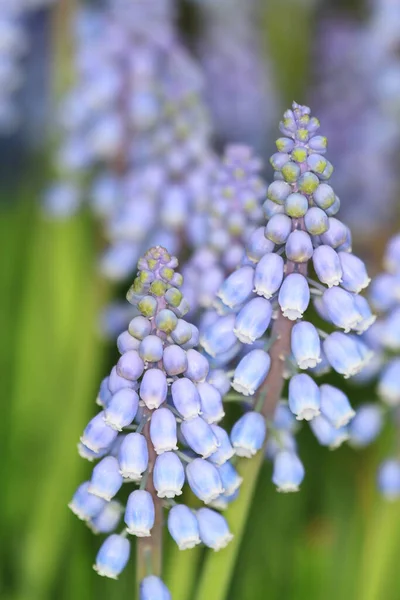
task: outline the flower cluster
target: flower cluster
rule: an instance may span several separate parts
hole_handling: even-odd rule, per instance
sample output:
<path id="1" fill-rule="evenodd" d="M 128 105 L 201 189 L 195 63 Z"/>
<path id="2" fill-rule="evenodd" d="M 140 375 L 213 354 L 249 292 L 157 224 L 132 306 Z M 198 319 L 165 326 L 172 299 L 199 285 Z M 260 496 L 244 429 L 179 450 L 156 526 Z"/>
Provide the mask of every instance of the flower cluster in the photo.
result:
<path id="1" fill-rule="evenodd" d="M 211 308 L 215 301 L 215 295 L 227 274 L 231 273 L 242 259 L 250 234 L 262 219 L 261 201 L 265 196 L 267 186 L 260 176 L 261 162 L 253 153 L 249 147 L 240 145 L 230 145 L 225 150 L 223 157 L 215 166 L 209 186 L 209 194 L 203 238 L 191 258 L 184 267 L 185 287 L 185 295 L 189 300 L 192 310 L 198 307 Z"/>
<path id="2" fill-rule="evenodd" d="M 395 215 L 398 187 L 396 153 L 399 143 L 399 77 L 400 63 L 397 51 L 399 39 L 400 9 L 398 3 L 387 0 L 372 0 L 368 18 L 364 23 L 339 16 L 322 21 L 315 49 L 315 63 L 318 67 L 317 81 L 312 100 L 318 108 L 330 142 L 330 150 L 337 169 L 336 185 L 339 196 L 352 199 L 343 205 L 343 216 L 358 235 L 367 239 L 366 232 L 373 233 L 389 224 Z"/>
<path id="3" fill-rule="evenodd" d="M 163 248 L 154 246 L 139 262 L 137 276 L 127 295 L 128 301 L 137 307 L 140 314 L 132 319 L 127 330 L 118 337 L 117 344 L 121 356 L 109 375 L 102 382 L 97 400 L 103 409 L 87 425 L 79 445 L 80 454 L 91 461 L 99 459 L 89 480 L 79 486 L 70 505 L 71 509 L 96 532 L 110 534 L 100 548 L 95 567 L 100 575 L 116 578 L 128 562 L 130 550 L 129 535 L 148 538 L 157 524 L 157 512 L 162 505 L 169 509 L 167 524 L 171 535 L 181 550 L 193 547 L 201 542 L 215 550 L 223 548 L 232 537 L 224 517 L 210 507 L 204 507 L 194 511 L 184 504 L 177 504 L 173 499 L 181 495 L 186 480 L 194 494 L 207 505 L 223 505 L 237 493 L 241 480 L 230 461 L 234 454 L 238 436 L 232 431 L 232 442 L 223 428 L 218 424 L 224 415 L 221 393 L 208 380 L 209 362 L 196 348 L 198 341 L 198 329 L 184 319 L 189 307 L 181 292 L 182 276 L 174 270 L 179 262 Z M 153 598 L 151 590 L 162 589 L 164 585 L 159 579 L 153 577 L 143 580 L 141 596 L 143 600 Z M 125 482 L 139 485 L 138 489 L 130 492 L 125 507 L 115 497 Z M 126 528 L 120 533 L 114 533 L 123 514 Z"/>
<path id="4" fill-rule="evenodd" d="M 321 444 L 335 448 L 349 435 L 347 425 L 355 414 L 347 397 L 341 390 L 326 384 L 318 386 L 313 377 L 332 368 L 346 378 L 357 374 L 371 358 L 371 351 L 358 335 L 367 330 L 374 321 L 368 303 L 360 294 L 370 281 L 363 262 L 351 253 L 351 232 L 336 216 L 341 202 L 328 182 L 334 168 L 325 157 L 327 139 L 318 133 L 320 121 L 310 115 L 310 108 L 294 103 L 292 109 L 285 112 L 280 128 L 283 136 L 276 141 L 278 152 L 270 158 L 275 172 L 274 181 L 268 186 L 267 199 L 263 206 L 267 222 L 263 238 L 256 230 L 255 241 L 249 242 L 248 257 L 252 260 L 246 261 L 223 282 L 217 295 L 228 311 L 202 332 L 201 343 L 208 356 L 214 357 L 231 352 L 238 342 L 242 343 L 241 358 L 233 373 L 232 388 L 244 396 L 253 396 L 262 385 L 268 376 L 275 345 L 279 348 L 284 329 L 288 334 L 287 347 L 281 350 L 289 356 L 284 374 L 289 378 L 288 405 L 296 419 L 309 421 L 313 432 Z M 289 448 L 278 444 L 284 454 L 277 453 L 275 457 L 277 468 L 287 479 L 288 489 L 297 489 L 302 468 L 289 440 Z M 309 320 L 303 320 L 304 313 L 309 310 L 311 297 L 319 314 L 333 331 L 329 333 L 316 328 Z M 239 424 L 256 419 L 261 423 L 265 417 L 251 410 L 240 419 Z M 251 426 L 255 449 L 261 448 L 263 441 L 255 427 Z M 266 338 L 270 324 L 274 321 L 272 335 Z M 293 426 L 289 424 L 284 430 L 290 433 Z M 268 418 L 275 418 L 270 408 Z M 284 483 L 280 482 L 279 487 L 284 490 Z"/>
<path id="5" fill-rule="evenodd" d="M 192 222 L 188 215 L 204 203 L 204 187 L 212 157 L 209 148 L 209 124 L 201 97 L 202 79 L 197 67 L 179 41 L 174 31 L 174 13 L 171 2 L 110 0 L 107 9 L 87 10 L 81 15 L 77 28 L 77 82 L 63 103 L 60 116 L 61 142 L 56 158 L 57 182 L 47 191 L 45 202 L 46 211 L 53 216 L 65 217 L 77 210 L 85 196 L 89 196 L 94 212 L 102 218 L 109 245 L 101 261 L 101 270 L 108 277 L 118 280 L 131 275 L 144 248 L 156 244 L 166 245 L 172 252 L 178 249 L 179 235 L 184 238 L 186 223 Z"/>
<path id="6" fill-rule="evenodd" d="M 386 411 L 397 431 L 400 423 L 399 417 L 400 395 L 400 293 L 400 234 L 396 234 L 388 243 L 384 258 L 384 272 L 376 276 L 372 281 L 370 295 L 370 301 L 379 317 L 366 336 L 366 341 L 375 352 L 373 368 L 368 370 L 364 378 L 368 381 L 377 376 L 377 393 L 382 402 L 382 406 L 374 406 L 375 410 L 380 416 L 379 424 L 366 442 L 370 443 L 376 438 L 382 427 L 383 416 Z M 379 469 L 378 478 L 378 485 L 383 495 L 389 499 L 400 499 L 400 459 L 394 452 L 394 456 L 384 461 Z"/>
<path id="7" fill-rule="evenodd" d="M 220 139 L 226 142 L 240 141 L 250 145 L 260 153 L 265 154 L 270 132 L 276 117 L 276 92 L 271 68 L 260 38 L 259 17 L 259 2 L 252 0 L 243 3 L 239 0 L 220 0 L 216 3 L 212 0 L 203 0 L 199 5 L 201 24 L 199 41 L 197 47 L 206 82 L 207 96 L 216 132 Z"/>

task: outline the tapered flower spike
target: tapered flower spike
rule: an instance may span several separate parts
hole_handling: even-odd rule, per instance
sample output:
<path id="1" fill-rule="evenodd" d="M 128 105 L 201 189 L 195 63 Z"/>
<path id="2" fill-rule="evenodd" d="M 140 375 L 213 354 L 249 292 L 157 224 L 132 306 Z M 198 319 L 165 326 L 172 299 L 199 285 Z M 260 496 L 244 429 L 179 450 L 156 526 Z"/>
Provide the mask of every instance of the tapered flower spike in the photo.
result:
<path id="1" fill-rule="evenodd" d="M 338 218 L 339 201 L 329 181 L 334 168 L 326 157 L 327 139 L 319 133 L 320 121 L 311 115 L 308 107 L 293 103 L 292 108 L 285 112 L 280 128 L 283 135 L 277 142 L 278 152 L 273 155 L 270 162 L 275 171 L 274 180 L 268 187 L 264 210 L 267 222 L 264 230 L 265 246 L 261 241 L 259 230 L 250 239 L 247 249 L 247 257 L 221 285 L 217 295 L 227 313 L 203 327 L 200 338 L 205 351 L 216 360 L 222 353 L 233 366 L 232 387 L 241 394 L 248 396 L 258 395 L 252 410 L 239 420 L 232 430 L 231 440 L 239 455 L 250 457 L 263 446 L 264 436 L 257 429 L 245 427 L 245 417 L 273 420 L 285 377 L 290 379 L 288 390 L 289 407 L 296 419 L 310 421 L 317 439 L 324 445 L 336 447 L 349 436 L 345 428 L 355 414 L 346 396 L 332 385 L 319 387 L 313 378 L 320 372 L 326 372 L 330 367 L 347 378 L 357 374 L 371 358 L 371 352 L 359 335 L 367 330 L 374 320 L 367 301 L 358 294 L 370 283 L 364 263 L 351 253 L 351 232 Z M 295 491 L 305 475 L 300 460 L 290 447 L 273 454 L 275 469 L 274 480 L 280 490 Z M 328 335 L 304 318 L 314 300 L 318 312 L 334 331 Z M 237 343 L 242 346 L 238 354 Z"/>
<path id="2" fill-rule="evenodd" d="M 95 567 L 99 574 L 116 579 L 129 560 L 130 544 L 127 534 L 138 537 L 139 577 L 144 578 L 143 565 L 149 555 L 154 574 L 161 571 L 157 561 L 160 551 L 164 506 L 172 509 L 168 518 L 168 527 L 173 538 L 181 549 L 190 548 L 202 541 L 215 550 L 224 547 L 232 537 L 224 517 L 213 512 L 192 512 L 187 506 L 176 504 L 186 480 L 195 495 L 204 502 L 226 504 L 227 498 L 237 493 L 241 479 L 229 461 L 234 455 L 236 446 L 231 444 L 228 433 L 218 423 L 224 414 L 220 390 L 207 380 L 209 365 L 206 357 L 197 351 L 198 330 L 185 319 L 188 306 L 181 292 L 182 276 L 175 270 L 179 262 L 162 247 L 153 247 L 139 260 L 137 276 L 126 297 L 141 313 L 132 319 L 123 335 L 124 343 L 118 343 L 121 356 L 109 376 L 102 381 L 97 400 L 103 410 L 89 422 L 81 439 L 80 454 L 90 460 L 101 459 L 94 467 L 90 481 L 82 484 L 73 497 L 69 508 L 96 532 L 114 533 L 122 515 L 126 527 L 121 534 L 113 534 L 105 541 L 98 554 Z M 142 579 L 140 598 L 169 598 L 169 592 L 159 578 L 154 575 Z M 124 509 L 115 499 L 124 481 L 133 487 Z M 261 431 L 259 447 L 262 442 L 265 425 L 261 415 L 254 413 Z M 242 433 L 242 446 L 251 434 Z"/>

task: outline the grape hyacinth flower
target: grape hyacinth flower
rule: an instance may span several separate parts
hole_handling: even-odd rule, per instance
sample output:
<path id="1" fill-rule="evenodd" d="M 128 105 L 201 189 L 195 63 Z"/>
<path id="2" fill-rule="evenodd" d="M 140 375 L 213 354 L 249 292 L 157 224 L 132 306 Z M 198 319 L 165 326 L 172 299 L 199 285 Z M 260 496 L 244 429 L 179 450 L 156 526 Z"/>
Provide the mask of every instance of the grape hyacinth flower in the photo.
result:
<path id="1" fill-rule="evenodd" d="M 324 445 L 336 448 L 348 435 L 346 428 L 355 414 L 345 394 L 333 386 L 319 386 L 314 379 L 317 374 L 331 368 L 346 378 L 357 374 L 371 358 L 371 351 L 360 337 L 375 320 L 366 300 L 358 294 L 370 283 L 364 263 L 351 253 L 351 232 L 337 217 L 340 203 L 329 181 L 334 168 L 326 157 L 327 139 L 318 132 L 320 124 L 307 107 L 293 103 L 292 109 L 285 112 L 280 128 L 283 135 L 276 141 L 277 149 L 270 162 L 275 171 L 274 180 L 268 187 L 264 209 L 266 224 L 264 230 L 256 229 L 247 247 L 247 256 L 220 286 L 217 295 L 225 314 L 209 323 L 201 333 L 201 342 L 208 355 L 216 358 L 221 353 L 229 354 L 239 342 L 239 362 L 231 359 L 233 368 L 232 387 L 241 394 L 255 398 L 251 411 L 245 414 L 232 429 L 232 444 L 241 456 L 251 456 L 263 446 L 265 432 L 253 427 L 247 432 L 243 419 L 256 417 L 273 421 L 275 409 L 281 399 L 285 378 L 289 379 L 288 393 L 289 409 L 297 420 L 309 421 L 318 440 Z M 281 448 L 280 453 L 275 451 L 273 480 L 280 490 L 293 491 L 297 489 L 304 475 L 303 466 L 291 448 Z M 328 332 L 318 329 L 308 320 L 312 303 L 327 324 Z"/>
<path id="2" fill-rule="evenodd" d="M 265 246 L 272 245 L 259 233 L 250 237 L 257 225 L 261 223 L 262 217 L 261 201 L 265 197 L 266 185 L 260 175 L 262 162 L 253 152 L 251 148 L 243 145 L 227 145 L 222 158 L 216 162 L 210 176 L 209 189 L 210 196 L 205 215 L 205 229 L 203 238 L 183 270 L 185 281 L 184 291 L 193 311 L 196 307 L 211 308 L 215 302 L 215 296 L 225 277 L 232 272 L 243 256 L 246 242 L 250 241 L 255 257 Z M 244 270 L 243 277 L 244 284 L 246 279 Z"/>
<path id="3" fill-rule="evenodd" d="M 198 339 L 197 328 L 184 319 L 189 307 L 181 292 L 182 276 L 175 270 L 179 262 L 162 247 L 153 247 L 139 260 L 137 276 L 127 294 L 128 301 L 137 308 L 139 314 L 132 319 L 118 346 L 121 356 L 109 376 L 102 381 L 97 399 L 102 409 L 86 428 L 80 442 L 80 454 L 92 460 L 101 459 L 93 468 L 91 479 L 79 487 L 70 505 L 72 511 L 95 531 L 110 534 L 99 551 L 95 567 L 100 575 L 117 578 L 127 563 L 130 551 L 129 536 L 137 536 L 139 561 L 149 554 L 154 571 L 158 572 L 156 545 L 160 542 L 164 508 L 169 508 L 168 529 L 181 550 L 191 548 L 202 542 L 215 550 L 223 548 L 232 537 L 224 517 L 213 511 L 192 510 L 186 505 L 176 503 L 186 480 L 194 494 L 206 504 L 225 501 L 227 496 L 237 493 L 241 480 L 229 461 L 235 453 L 236 446 L 218 423 L 224 415 L 221 394 L 213 384 L 205 381 L 209 370 L 208 360 L 196 350 Z M 169 597 L 169 593 L 159 578 L 153 575 L 142 579 L 140 598 Z M 129 493 L 125 508 L 115 498 L 124 483 L 137 487 Z M 252 432 L 244 430 L 240 437 L 243 448 Z M 122 514 L 126 528 L 115 534 Z M 265 425 L 261 415 L 255 414 L 260 431 Z"/>

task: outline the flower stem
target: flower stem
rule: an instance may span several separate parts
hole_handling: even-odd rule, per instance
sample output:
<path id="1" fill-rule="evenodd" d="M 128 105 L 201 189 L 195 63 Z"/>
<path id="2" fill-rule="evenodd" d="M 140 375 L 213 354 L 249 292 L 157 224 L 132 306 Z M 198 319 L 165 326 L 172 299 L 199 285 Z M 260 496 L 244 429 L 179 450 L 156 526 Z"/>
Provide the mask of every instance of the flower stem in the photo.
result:
<path id="1" fill-rule="evenodd" d="M 196 595 L 194 600 L 225 600 L 228 596 L 229 588 L 246 523 L 264 457 L 263 452 L 259 452 L 257 456 L 251 460 L 241 459 L 237 465 L 237 469 L 243 480 L 240 496 L 228 509 L 225 513 L 235 537 L 228 547 L 217 555 L 208 551 L 204 564 Z M 290 336 L 294 322 L 288 321 L 280 311 L 273 327 L 272 335 L 275 340 L 270 350 L 271 366 L 269 373 L 259 391 L 255 400 L 256 405 L 263 397 L 263 402 L 260 411 L 266 419 L 272 420 L 277 405 L 281 397 L 284 381 L 283 377 L 286 359 L 290 352 Z"/>
<path id="2" fill-rule="evenodd" d="M 153 445 L 150 438 L 150 421 L 148 418 L 143 429 L 143 434 L 147 441 L 149 457 L 148 473 L 146 485 L 146 489 L 152 496 L 155 509 L 155 522 L 151 532 L 151 537 L 142 538 L 138 538 L 137 545 L 137 577 L 138 583 L 149 574 L 149 569 L 153 575 L 161 576 L 162 566 L 162 538 L 163 516 L 163 505 L 162 500 L 158 497 L 154 486 L 153 477 L 153 471 L 156 455 Z"/>

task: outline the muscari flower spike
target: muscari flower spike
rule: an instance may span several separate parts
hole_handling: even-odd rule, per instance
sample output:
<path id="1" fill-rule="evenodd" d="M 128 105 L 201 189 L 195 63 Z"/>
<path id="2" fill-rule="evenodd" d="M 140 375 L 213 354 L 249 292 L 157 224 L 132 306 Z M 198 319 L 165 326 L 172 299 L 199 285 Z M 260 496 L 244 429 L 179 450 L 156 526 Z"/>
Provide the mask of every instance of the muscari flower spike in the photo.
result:
<path id="1" fill-rule="evenodd" d="M 171 535 L 181 549 L 190 548 L 202 542 L 215 550 L 223 548 L 232 537 L 224 517 L 211 508 L 196 511 L 183 504 L 175 504 L 186 480 L 195 495 L 206 504 L 227 505 L 242 481 L 229 461 L 235 453 L 235 448 L 224 429 L 218 424 L 224 415 L 221 394 L 207 379 L 209 368 L 206 358 L 197 350 L 198 329 L 183 318 L 190 308 L 181 291 L 182 276 L 175 270 L 179 262 L 162 247 L 153 247 L 139 260 L 137 276 L 127 294 L 128 301 L 135 306 L 140 314 L 132 319 L 127 330 L 119 337 L 118 346 L 121 356 L 109 376 L 102 381 L 97 400 L 102 409 L 86 426 L 79 445 L 80 454 L 91 461 L 100 459 L 93 468 L 91 479 L 79 487 L 70 504 L 71 509 L 96 532 L 109 534 L 98 553 L 95 568 L 100 575 L 117 578 L 128 562 L 130 550 L 129 534 L 139 537 L 151 537 L 155 519 L 155 502 L 163 502 L 170 510 L 167 523 Z M 158 597 L 169 598 L 169 594 L 161 580 L 153 576 L 142 581 L 140 598 L 151 599 L 158 589 Z M 115 498 L 124 482 L 136 487 L 129 495 L 125 508 Z M 119 533 L 115 533 L 122 515 L 126 527 Z"/>
<path id="2" fill-rule="evenodd" d="M 378 314 L 378 319 L 364 336 L 367 344 L 374 349 L 375 355 L 373 368 L 362 374 L 361 382 L 375 380 L 377 384 L 376 388 L 381 404 L 376 406 L 369 404 L 368 420 L 365 427 L 367 432 L 363 445 L 371 444 L 380 432 L 385 418 L 391 423 L 395 431 L 398 432 L 400 420 L 400 289 L 400 233 L 390 239 L 387 245 L 383 261 L 384 271 L 376 276 L 372 281 L 370 293 L 370 302 Z M 388 499 L 398 499 L 400 495 L 400 458 L 394 449 L 393 455 L 384 461 L 378 470 L 377 480 L 378 486 L 383 496 Z M 357 436 L 354 441 L 356 446 L 360 445 Z M 357 410 L 356 418 L 360 418 Z"/>
<path id="3" fill-rule="evenodd" d="M 266 224 L 261 238 L 259 229 L 255 230 L 247 247 L 247 257 L 232 274 L 225 279 L 217 293 L 218 299 L 227 314 L 211 321 L 201 332 L 201 344 L 209 356 L 218 357 L 221 353 L 231 359 L 230 352 L 239 345 L 239 363 L 235 362 L 231 386 L 242 395 L 254 396 L 268 376 L 271 364 L 268 349 L 277 340 L 267 332 L 278 316 L 286 321 L 291 332 L 291 356 L 286 369 L 286 376 L 289 380 L 288 405 L 296 419 L 310 421 L 314 433 L 321 444 L 335 448 L 350 436 L 346 428 L 355 414 L 345 394 L 333 386 L 318 386 L 313 377 L 332 368 L 346 378 L 356 375 L 371 358 L 372 352 L 360 337 L 374 321 L 368 302 L 359 294 L 370 282 L 364 263 L 351 253 L 351 231 L 337 218 L 340 202 L 329 182 L 334 168 L 326 157 L 327 139 L 318 132 L 320 124 L 307 107 L 293 103 L 292 109 L 285 112 L 280 128 L 283 135 L 276 143 L 278 152 L 273 155 L 270 162 L 275 171 L 274 180 L 268 187 L 264 209 Z M 274 481 L 282 491 L 296 490 L 304 474 L 303 467 L 291 450 L 281 447 L 282 454 L 274 457 Z M 237 444 L 237 431 L 241 432 L 242 455 L 250 456 L 263 445 L 258 429 L 250 430 L 248 439 L 242 417 L 232 430 L 233 445 Z M 330 334 L 318 329 L 304 316 L 313 302 L 318 313 L 327 322 Z M 254 411 L 244 415 L 250 418 Z"/>

